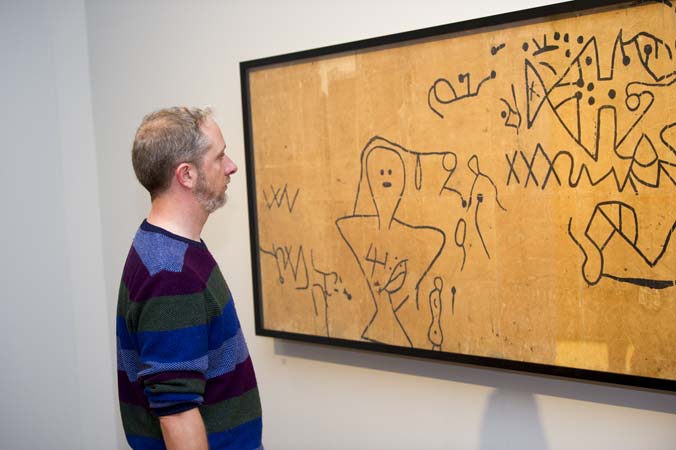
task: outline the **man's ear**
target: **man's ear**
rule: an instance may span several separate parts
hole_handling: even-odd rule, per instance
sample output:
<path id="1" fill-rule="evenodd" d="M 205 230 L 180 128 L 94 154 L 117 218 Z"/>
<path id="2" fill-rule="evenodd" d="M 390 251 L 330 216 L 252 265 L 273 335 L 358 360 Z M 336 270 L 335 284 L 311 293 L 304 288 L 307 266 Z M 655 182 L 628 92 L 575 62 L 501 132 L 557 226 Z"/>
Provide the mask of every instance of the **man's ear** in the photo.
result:
<path id="1" fill-rule="evenodd" d="M 179 184 L 180 185 L 186 188 L 191 189 L 196 185 L 197 179 L 197 172 L 196 168 L 193 164 L 187 163 L 180 163 L 175 170 L 175 177 Z"/>

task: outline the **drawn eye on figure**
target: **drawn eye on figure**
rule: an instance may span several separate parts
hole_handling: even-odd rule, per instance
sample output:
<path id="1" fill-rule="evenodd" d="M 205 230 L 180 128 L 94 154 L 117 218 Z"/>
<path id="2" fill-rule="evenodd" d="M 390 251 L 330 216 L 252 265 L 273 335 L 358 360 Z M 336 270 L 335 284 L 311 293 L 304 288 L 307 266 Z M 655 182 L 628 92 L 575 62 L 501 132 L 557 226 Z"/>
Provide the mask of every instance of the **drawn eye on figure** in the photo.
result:
<path id="1" fill-rule="evenodd" d="M 484 198 L 482 193 L 478 193 L 477 196 L 477 201 L 478 203 L 482 203 L 483 202 L 483 198 Z"/>

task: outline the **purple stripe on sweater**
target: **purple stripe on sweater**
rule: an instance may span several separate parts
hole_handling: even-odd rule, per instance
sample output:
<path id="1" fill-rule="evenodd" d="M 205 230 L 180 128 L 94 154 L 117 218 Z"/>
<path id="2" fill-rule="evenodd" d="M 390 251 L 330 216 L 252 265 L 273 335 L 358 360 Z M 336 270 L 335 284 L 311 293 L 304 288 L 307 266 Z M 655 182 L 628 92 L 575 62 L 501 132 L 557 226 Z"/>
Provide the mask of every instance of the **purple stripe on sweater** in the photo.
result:
<path id="1" fill-rule="evenodd" d="M 129 252 L 123 271 L 122 280 L 129 292 L 137 292 L 145 281 L 146 282 L 150 275 L 141 260 L 136 250 L 132 247 Z"/>
<path id="2" fill-rule="evenodd" d="M 184 262 L 184 270 L 187 267 L 206 283 L 216 265 L 216 262 L 208 250 L 195 246 L 189 246 L 186 252 Z"/>
<path id="3" fill-rule="evenodd" d="M 148 377 L 142 378 L 144 382 L 154 383 L 158 383 L 170 380 L 177 379 L 198 379 L 205 380 L 204 374 L 198 372 L 192 371 L 170 371 L 166 372 L 162 372 Z"/>
<path id="4" fill-rule="evenodd" d="M 135 405 L 140 406 L 148 410 L 150 410 L 149 404 L 143 391 L 144 387 L 142 383 L 138 382 L 133 383 L 128 379 L 127 374 L 123 371 L 118 370 L 117 375 L 119 399 L 122 402 Z"/>
<path id="5" fill-rule="evenodd" d="M 239 396 L 257 386 L 257 384 L 251 359 L 249 356 L 246 360 L 236 366 L 234 370 L 218 377 L 208 380 L 204 395 L 204 404 L 214 404 L 232 398 Z"/>
<path id="6" fill-rule="evenodd" d="M 157 296 L 187 295 L 202 291 L 206 288 L 206 283 L 216 266 L 216 262 L 207 251 L 195 246 L 190 246 L 186 252 L 183 272 L 179 273 L 162 271 L 151 277 L 148 271 L 133 247 L 130 251 L 124 270 L 122 278 L 125 285 L 130 293 L 130 301 L 144 301 Z"/>
<path id="7" fill-rule="evenodd" d="M 128 286 L 130 294 L 130 300 L 135 302 L 144 301 L 154 297 L 166 296 L 187 295 L 197 293 L 202 291 L 206 288 L 206 283 L 190 274 L 184 273 L 175 273 L 162 271 L 152 277 L 152 280 L 137 289 L 133 289 Z"/>

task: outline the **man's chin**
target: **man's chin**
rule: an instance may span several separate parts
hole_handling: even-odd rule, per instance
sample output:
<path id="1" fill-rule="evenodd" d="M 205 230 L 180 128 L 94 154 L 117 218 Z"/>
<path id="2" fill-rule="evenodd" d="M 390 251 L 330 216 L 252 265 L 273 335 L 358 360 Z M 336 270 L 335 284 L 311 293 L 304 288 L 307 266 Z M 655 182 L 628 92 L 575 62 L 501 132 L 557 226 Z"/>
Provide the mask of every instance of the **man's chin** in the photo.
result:
<path id="1" fill-rule="evenodd" d="M 198 200 L 201 205 L 207 213 L 212 213 L 218 209 L 222 207 L 227 203 L 228 197 L 225 191 L 223 194 L 217 197 L 213 197 L 206 199 L 203 197 L 198 196 Z"/>

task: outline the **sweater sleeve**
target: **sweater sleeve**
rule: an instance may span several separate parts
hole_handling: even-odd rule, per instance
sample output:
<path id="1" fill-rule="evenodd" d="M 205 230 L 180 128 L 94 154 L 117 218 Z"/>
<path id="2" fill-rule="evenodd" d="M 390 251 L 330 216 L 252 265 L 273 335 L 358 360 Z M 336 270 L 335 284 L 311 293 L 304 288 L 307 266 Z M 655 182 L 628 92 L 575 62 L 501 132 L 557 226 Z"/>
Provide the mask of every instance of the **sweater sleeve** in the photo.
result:
<path id="1" fill-rule="evenodd" d="M 136 316 L 136 340 L 142 369 L 139 373 L 139 381 L 143 383 L 144 393 L 153 412 L 159 416 L 178 413 L 202 405 L 206 382 L 205 374 L 208 367 L 208 326 L 206 314 L 204 291 L 191 294 L 181 295 L 152 297 L 142 303 Z"/>

